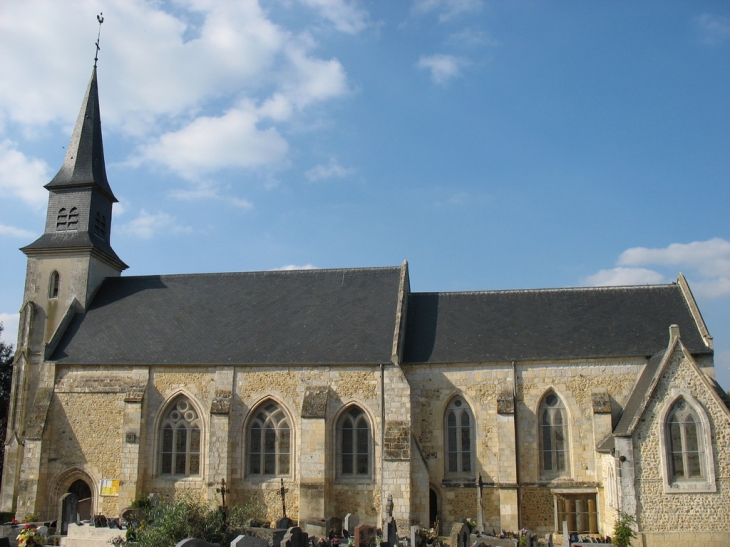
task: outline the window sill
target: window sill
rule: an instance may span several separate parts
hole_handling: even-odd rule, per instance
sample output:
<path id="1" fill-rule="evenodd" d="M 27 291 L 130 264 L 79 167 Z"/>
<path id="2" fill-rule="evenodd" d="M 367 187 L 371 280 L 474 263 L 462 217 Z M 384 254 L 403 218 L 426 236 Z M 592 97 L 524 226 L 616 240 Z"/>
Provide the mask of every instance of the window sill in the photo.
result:
<path id="1" fill-rule="evenodd" d="M 705 480 L 685 480 L 669 483 L 665 482 L 664 487 L 664 494 L 699 493 L 713 493 L 717 491 L 717 486 L 715 481 Z"/>

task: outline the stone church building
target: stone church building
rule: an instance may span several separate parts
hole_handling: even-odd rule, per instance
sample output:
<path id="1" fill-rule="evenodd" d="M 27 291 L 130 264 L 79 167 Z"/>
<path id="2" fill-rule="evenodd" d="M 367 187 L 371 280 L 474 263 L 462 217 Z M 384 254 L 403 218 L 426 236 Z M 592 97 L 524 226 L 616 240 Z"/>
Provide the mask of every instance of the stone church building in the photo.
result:
<path id="1" fill-rule="evenodd" d="M 387 494 L 392 494 L 396 519 L 403 534 L 412 523 L 428 527 L 437 519 L 446 532 L 454 522 L 478 517 L 479 476 L 485 528 L 555 533 L 565 520 L 571 532 L 611 534 L 618 510 L 634 515 L 644 545 L 730 544 L 730 402 L 714 379 L 713 342 L 683 275 L 669 285 L 443 293 L 411 292 L 407 262 L 393 267 L 129 277 L 111 245 L 113 192 L 105 172 L 96 73 L 94 69 L 63 165 L 47 186 L 49 201 L 44 235 L 22 249 L 28 260 L 13 381 L 1 498 L 3 510 L 53 520 L 61 497 L 71 491 L 82 499 L 81 513 L 115 515 L 141 493 L 172 495 L 191 490 L 214 502 L 221 478 L 230 485 L 230 503 L 256 498 L 266 507 L 270 520 L 281 516 L 281 478 L 287 490 L 287 514 L 300 522 L 356 514 L 362 522 L 381 525 Z"/>

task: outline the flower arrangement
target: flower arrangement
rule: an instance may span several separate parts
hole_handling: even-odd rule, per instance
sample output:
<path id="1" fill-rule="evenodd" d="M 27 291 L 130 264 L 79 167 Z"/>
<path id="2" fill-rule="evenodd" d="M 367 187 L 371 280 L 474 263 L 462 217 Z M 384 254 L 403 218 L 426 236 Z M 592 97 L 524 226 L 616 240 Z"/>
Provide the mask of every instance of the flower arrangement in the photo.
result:
<path id="1" fill-rule="evenodd" d="M 108 543 L 114 546 L 115 547 L 120 547 L 126 544 L 127 542 L 125 538 L 120 535 L 115 537 L 108 540 Z"/>
<path id="2" fill-rule="evenodd" d="M 327 539 L 323 537 L 320 537 L 317 541 L 317 546 L 320 547 L 327 547 L 328 543 Z"/>
<path id="3" fill-rule="evenodd" d="M 29 524 L 27 524 L 16 538 L 18 542 L 18 547 L 43 546 L 45 537 L 38 533 L 36 528 Z"/>
<path id="4" fill-rule="evenodd" d="M 476 527 L 476 519 L 466 518 L 464 522 L 466 523 L 469 528 L 470 532 L 472 532 Z"/>
<path id="5" fill-rule="evenodd" d="M 435 541 L 438 537 L 438 534 L 435 528 L 430 528 L 426 529 L 420 529 L 420 534 L 423 540 L 428 543 Z"/>

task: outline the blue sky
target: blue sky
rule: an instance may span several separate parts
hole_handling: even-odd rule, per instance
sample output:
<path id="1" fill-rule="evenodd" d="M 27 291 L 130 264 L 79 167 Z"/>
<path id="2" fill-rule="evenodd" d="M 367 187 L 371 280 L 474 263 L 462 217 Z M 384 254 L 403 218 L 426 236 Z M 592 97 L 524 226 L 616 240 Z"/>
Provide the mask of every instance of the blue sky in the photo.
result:
<path id="1" fill-rule="evenodd" d="M 218 1 L 82 1 L 32 0 L 0 3 L 0 320 L 6 325 L 5 341 L 15 342 L 26 260 L 18 248 L 33 241 L 43 230 L 48 193 L 42 187 L 58 170 L 90 75 L 97 32 L 96 15 L 103 11 L 99 79 L 108 177 L 118 199 L 112 226 L 112 247 L 130 267 L 124 275 L 396 265 L 409 260 L 413 291 L 450 291 L 666 283 L 685 273 L 715 340 L 717 376 L 724 388 L 730 388 L 730 9 L 727 1 L 562 2 L 461 0 L 365 1 L 344 0 Z"/>

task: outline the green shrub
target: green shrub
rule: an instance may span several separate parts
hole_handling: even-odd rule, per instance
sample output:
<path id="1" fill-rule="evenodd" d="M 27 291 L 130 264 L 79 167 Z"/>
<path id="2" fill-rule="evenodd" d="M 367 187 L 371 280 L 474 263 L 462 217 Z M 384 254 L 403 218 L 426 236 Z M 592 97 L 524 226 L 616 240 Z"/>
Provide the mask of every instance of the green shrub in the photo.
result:
<path id="1" fill-rule="evenodd" d="M 147 494 L 141 493 L 131 502 L 130 506 L 131 508 L 142 509 L 146 511 L 151 510 L 153 505 L 150 498 Z"/>
<path id="2" fill-rule="evenodd" d="M 173 547 L 181 540 L 187 538 L 200 538 L 212 543 L 220 543 L 225 546 L 234 538 L 241 533 L 246 521 L 265 514 L 261 505 L 254 501 L 250 501 L 229 507 L 226 520 L 220 509 L 193 497 L 185 497 L 175 500 L 161 500 L 156 506 L 144 507 L 149 519 L 134 530 L 134 538 L 128 537 L 127 539 L 137 541 L 141 547 Z"/>
<path id="3" fill-rule="evenodd" d="M 632 527 L 635 523 L 635 518 L 631 515 L 619 511 L 617 520 L 615 521 L 614 530 L 614 534 L 612 540 L 613 544 L 619 547 L 629 547 L 631 544 L 631 540 L 636 537 L 636 535 Z"/>

